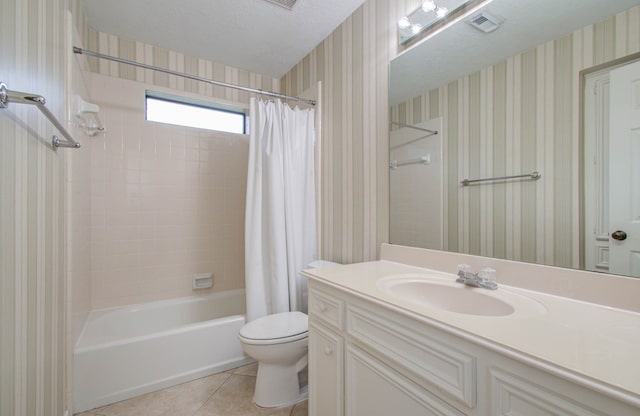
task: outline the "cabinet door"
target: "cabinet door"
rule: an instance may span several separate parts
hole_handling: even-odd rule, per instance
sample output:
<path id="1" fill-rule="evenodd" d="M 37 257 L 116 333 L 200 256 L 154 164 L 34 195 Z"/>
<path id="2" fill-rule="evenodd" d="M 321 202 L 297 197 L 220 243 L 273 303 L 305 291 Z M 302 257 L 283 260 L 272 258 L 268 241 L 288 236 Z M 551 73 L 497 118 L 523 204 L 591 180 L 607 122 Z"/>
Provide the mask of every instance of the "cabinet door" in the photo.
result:
<path id="1" fill-rule="evenodd" d="M 309 416 L 327 416 L 331 415 L 340 416 L 344 415 L 344 405 L 343 394 L 344 390 L 343 377 L 343 341 L 342 337 L 318 324 L 310 323 L 309 328 Z"/>
<path id="2" fill-rule="evenodd" d="M 346 352 L 346 404 L 346 416 L 387 416 L 391 415 L 414 416 L 459 416 L 464 415 L 457 410 L 403 376 L 365 352 L 356 347 L 349 345 Z"/>

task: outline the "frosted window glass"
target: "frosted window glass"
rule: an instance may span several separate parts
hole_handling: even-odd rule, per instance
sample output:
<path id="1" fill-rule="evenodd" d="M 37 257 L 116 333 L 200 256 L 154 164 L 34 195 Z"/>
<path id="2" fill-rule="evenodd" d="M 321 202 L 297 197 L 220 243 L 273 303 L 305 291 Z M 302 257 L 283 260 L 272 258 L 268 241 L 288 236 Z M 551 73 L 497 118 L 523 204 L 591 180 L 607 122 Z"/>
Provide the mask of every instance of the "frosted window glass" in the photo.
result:
<path id="1" fill-rule="evenodd" d="M 194 105 L 154 98 L 146 96 L 146 120 L 177 125 L 241 134 L 245 134 L 245 115 L 241 113 Z"/>

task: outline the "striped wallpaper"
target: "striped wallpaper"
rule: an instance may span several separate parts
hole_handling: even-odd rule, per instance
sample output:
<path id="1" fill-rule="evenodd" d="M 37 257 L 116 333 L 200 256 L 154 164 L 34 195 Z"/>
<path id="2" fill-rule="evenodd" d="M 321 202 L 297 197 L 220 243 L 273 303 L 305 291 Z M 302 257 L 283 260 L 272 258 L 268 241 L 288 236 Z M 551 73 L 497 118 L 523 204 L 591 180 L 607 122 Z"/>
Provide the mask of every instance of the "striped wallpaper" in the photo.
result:
<path id="1" fill-rule="evenodd" d="M 391 109 L 392 119 L 407 123 L 415 123 L 442 116 L 444 120 L 445 162 L 445 247 L 451 251 L 529 262 L 569 267 L 579 267 L 579 149 L 579 72 L 584 69 L 640 51 L 640 5 L 597 24 L 590 25 L 562 38 L 542 45 L 412 99 Z M 486 186 L 461 187 L 458 182 L 464 178 L 476 178 L 528 173 L 536 170 L 542 172 L 542 178 L 534 182 L 524 181 Z"/>
<path id="2" fill-rule="evenodd" d="M 0 304 L 0 412 L 3 416 L 16 415 L 63 415 L 65 408 L 66 331 L 65 322 L 66 269 L 65 254 L 65 164 L 69 150 L 53 151 L 49 143 L 56 130 L 36 108 L 26 105 L 10 104 L 8 109 L 0 110 Z M 67 0 L 1 0 L 2 22 L 0 29 L 0 72 L 2 79 L 10 89 L 40 94 L 47 98 L 47 106 L 61 121 L 66 119 L 66 95 L 65 12 L 76 4 Z"/>

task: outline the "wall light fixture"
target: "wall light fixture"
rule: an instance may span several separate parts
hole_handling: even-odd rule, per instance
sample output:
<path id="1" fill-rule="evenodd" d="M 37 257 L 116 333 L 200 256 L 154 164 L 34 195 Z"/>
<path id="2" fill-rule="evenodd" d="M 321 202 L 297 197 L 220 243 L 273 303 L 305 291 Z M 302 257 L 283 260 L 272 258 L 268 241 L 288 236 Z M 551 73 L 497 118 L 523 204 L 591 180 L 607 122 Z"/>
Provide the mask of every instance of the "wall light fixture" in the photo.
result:
<path id="1" fill-rule="evenodd" d="M 472 0 L 424 0 L 418 8 L 406 16 L 402 17 L 398 22 L 400 44 L 404 44 L 416 36 L 448 15 L 450 11 L 454 11 Z"/>

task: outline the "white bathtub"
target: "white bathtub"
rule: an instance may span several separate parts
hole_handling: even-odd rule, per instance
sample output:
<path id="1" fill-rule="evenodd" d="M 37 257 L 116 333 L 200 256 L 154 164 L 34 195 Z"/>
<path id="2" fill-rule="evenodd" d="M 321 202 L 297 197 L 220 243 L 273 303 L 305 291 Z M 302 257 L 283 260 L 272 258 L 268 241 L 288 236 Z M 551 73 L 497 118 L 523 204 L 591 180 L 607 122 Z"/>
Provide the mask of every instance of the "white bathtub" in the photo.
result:
<path id="1" fill-rule="evenodd" d="M 95 311 L 91 312 L 80 338 L 74 350 L 74 373 L 73 386 L 74 412 L 80 412 L 233 368 L 253 361 L 244 354 L 237 336 L 245 321 L 245 293 L 242 289 L 230 291 Z"/>

